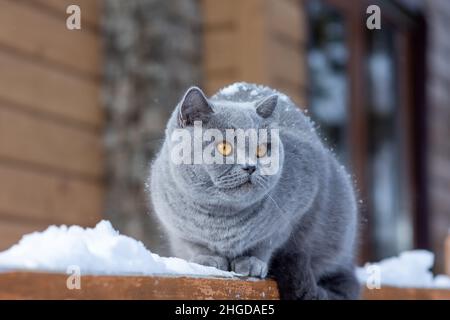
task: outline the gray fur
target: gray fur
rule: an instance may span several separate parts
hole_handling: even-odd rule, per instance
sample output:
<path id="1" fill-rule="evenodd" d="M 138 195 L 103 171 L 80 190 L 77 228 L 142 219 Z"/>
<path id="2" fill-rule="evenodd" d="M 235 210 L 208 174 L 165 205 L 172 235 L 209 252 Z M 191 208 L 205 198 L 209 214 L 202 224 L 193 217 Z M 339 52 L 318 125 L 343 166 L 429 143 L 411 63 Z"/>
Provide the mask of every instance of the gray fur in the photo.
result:
<path id="1" fill-rule="evenodd" d="M 167 232 L 173 252 L 178 257 L 255 277 L 264 277 L 268 274 L 277 280 L 282 299 L 313 299 L 358 298 L 358 285 L 354 275 L 353 260 L 357 219 L 357 207 L 351 181 L 345 170 L 322 144 L 311 122 L 286 95 L 266 87 L 241 83 L 238 90 L 224 89 L 207 100 L 213 111 L 209 116 L 205 127 L 223 130 L 227 128 L 278 128 L 280 132 L 280 170 L 274 176 L 260 176 L 258 170 L 250 176 L 252 183 L 249 187 L 239 187 L 250 178 L 241 165 L 174 165 L 169 158 L 171 132 L 180 125 L 179 116 L 184 100 L 177 106 L 166 127 L 166 138 L 151 168 L 150 183 L 151 198 L 156 214 Z M 255 110 L 262 100 L 264 111 L 261 116 Z"/>

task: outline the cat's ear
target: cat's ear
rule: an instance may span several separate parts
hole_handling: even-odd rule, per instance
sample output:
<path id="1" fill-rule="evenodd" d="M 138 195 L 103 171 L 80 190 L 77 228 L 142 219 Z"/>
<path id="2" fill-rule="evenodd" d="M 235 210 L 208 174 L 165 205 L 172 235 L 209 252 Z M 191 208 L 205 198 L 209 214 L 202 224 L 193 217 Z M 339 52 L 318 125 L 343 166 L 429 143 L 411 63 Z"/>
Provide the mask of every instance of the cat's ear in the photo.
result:
<path id="1" fill-rule="evenodd" d="M 270 117 L 275 109 L 276 106 L 278 101 L 278 95 L 275 94 L 263 99 L 260 101 L 256 103 L 256 111 L 258 115 L 264 118 L 266 118 Z"/>
<path id="2" fill-rule="evenodd" d="M 211 106 L 206 97 L 200 88 L 196 87 L 192 87 L 187 90 L 180 104 L 178 122 L 180 127 L 184 127 L 186 126 L 193 125 L 195 121 L 207 121 L 209 117 L 213 112 Z"/>

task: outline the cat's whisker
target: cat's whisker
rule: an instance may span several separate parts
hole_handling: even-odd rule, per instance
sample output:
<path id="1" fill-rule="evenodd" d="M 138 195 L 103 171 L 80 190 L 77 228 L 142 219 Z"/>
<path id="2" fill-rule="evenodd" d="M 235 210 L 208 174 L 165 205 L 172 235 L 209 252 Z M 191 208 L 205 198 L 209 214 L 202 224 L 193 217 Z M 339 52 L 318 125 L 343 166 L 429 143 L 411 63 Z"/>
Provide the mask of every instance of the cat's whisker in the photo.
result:
<path id="1" fill-rule="evenodd" d="M 268 183 L 266 180 L 264 180 L 262 176 L 256 176 L 255 180 L 255 184 L 256 183 L 262 187 L 263 189 L 267 189 L 269 188 Z"/>
<path id="2" fill-rule="evenodd" d="M 267 196 L 277 207 L 282 214 L 279 214 L 282 218 L 283 219 L 289 224 L 290 224 L 290 220 L 287 218 L 286 217 L 287 213 L 283 210 L 281 208 L 275 200 L 268 194 L 267 195 Z M 297 247 L 301 247 L 300 246 L 296 237 L 290 237 L 293 239 L 294 243 Z M 294 230 L 291 231 L 291 232 L 292 233 Z"/>
<path id="3" fill-rule="evenodd" d="M 272 201 L 277 208 L 281 214 L 279 215 L 284 219 L 285 219 L 286 222 L 288 222 L 290 221 L 286 218 L 287 214 L 288 213 L 284 212 L 275 200 L 268 194 L 266 196 Z"/>
<path id="4" fill-rule="evenodd" d="M 221 179 L 217 179 L 216 181 L 221 184 L 226 184 L 230 182 L 233 182 L 237 180 L 244 180 L 244 178 L 247 179 L 246 177 L 241 174 L 237 173 L 229 176 L 227 176 Z M 241 179 L 236 179 L 239 178 Z"/>
<path id="5" fill-rule="evenodd" d="M 201 182 L 190 184 L 191 187 L 204 186 L 205 186 L 209 183 L 207 181 L 203 181 Z"/>
<path id="6" fill-rule="evenodd" d="M 226 170 L 218 176 L 217 175 L 217 179 L 221 179 L 221 178 L 229 176 L 230 175 L 226 175 L 232 170 L 232 166 L 230 166 L 230 168 Z"/>
<path id="7" fill-rule="evenodd" d="M 287 223 L 290 224 L 290 221 L 287 216 L 289 215 L 278 205 L 278 204 L 268 192 L 266 195 L 267 198 L 273 202 L 273 203 L 277 208 L 279 212 L 279 216 Z M 262 187 L 266 189 L 267 189 L 267 186 L 263 185 L 261 180 L 255 179 L 255 182 Z M 296 238 L 294 237 L 293 237 L 295 245 L 298 246 L 299 246 L 299 244 Z"/>

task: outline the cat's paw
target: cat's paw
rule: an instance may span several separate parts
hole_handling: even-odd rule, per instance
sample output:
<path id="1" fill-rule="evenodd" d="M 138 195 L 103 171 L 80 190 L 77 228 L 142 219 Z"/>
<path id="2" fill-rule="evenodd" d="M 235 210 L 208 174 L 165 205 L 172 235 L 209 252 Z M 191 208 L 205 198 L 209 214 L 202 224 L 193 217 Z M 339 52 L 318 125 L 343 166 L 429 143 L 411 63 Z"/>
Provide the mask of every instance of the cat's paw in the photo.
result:
<path id="1" fill-rule="evenodd" d="M 247 276 L 264 278 L 267 275 L 268 267 L 267 263 L 253 256 L 245 256 L 234 259 L 231 263 L 231 270 L 242 275 Z"/>
<path id="2" fill-rule="evenodd" d="M 215 268 L 226 271 L 229 271 L 229 264 L 227 259 L 223 257 L 219 256 L 205 255 L 197 255 L 190 261 L 206 266 L 215 267 Z"/>

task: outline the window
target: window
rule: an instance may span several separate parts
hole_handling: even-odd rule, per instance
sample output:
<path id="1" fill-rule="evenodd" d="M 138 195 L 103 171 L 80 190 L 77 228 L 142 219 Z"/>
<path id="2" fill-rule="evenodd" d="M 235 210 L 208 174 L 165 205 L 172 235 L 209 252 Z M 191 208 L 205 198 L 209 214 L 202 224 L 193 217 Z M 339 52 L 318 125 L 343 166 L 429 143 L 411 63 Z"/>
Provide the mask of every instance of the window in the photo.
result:
<path id="1" fill-rule="evenodd" d="M 419 27 L 414 18 L 392 1 L 380 1 L 382 12 L 382 30 L 368 30 L 365 23 L 368 1 L 353 2 L 342 0 L 309 0 L 307 4 L 309 23 L 308 65 L 310 77 L 309 104 L 311 116 L 318 124 L 325 140 L 355 177 L 359 196 L 362 200 L 361 211 L 363 225 L 362 236 L 364 242 L 362 259 L 381 259 L 418 246 L 426 247 L 426 223 L 423 203 L 425 192 L 421 192 L 420 188 L 424 173 L 422 162 L 418 159 L 417 144 L 413 141 L 418 135 L 417 119 L 423 113 L 420 96 L 424 90 L 416 78 L 420 73 L 423 58 L 420 54 Z"/>
<path id="2" fill-rule="evenodd" d="M 332 148 L 343 163 L 348 163 L 349 146 L 347 138 L 348 116 L 348 82 L 347 75 L 348 51 L 345 40 L 345 27 L 343 18 L 337 11 L 325 6 L 319 1 L 309 2 L 308 10 L 311 22 L 310 27 L 311 34 L 308 55 L 308 63 L 310 70 L 310 107 L 311 115 L 320 127 L 326 143 Z"/>

